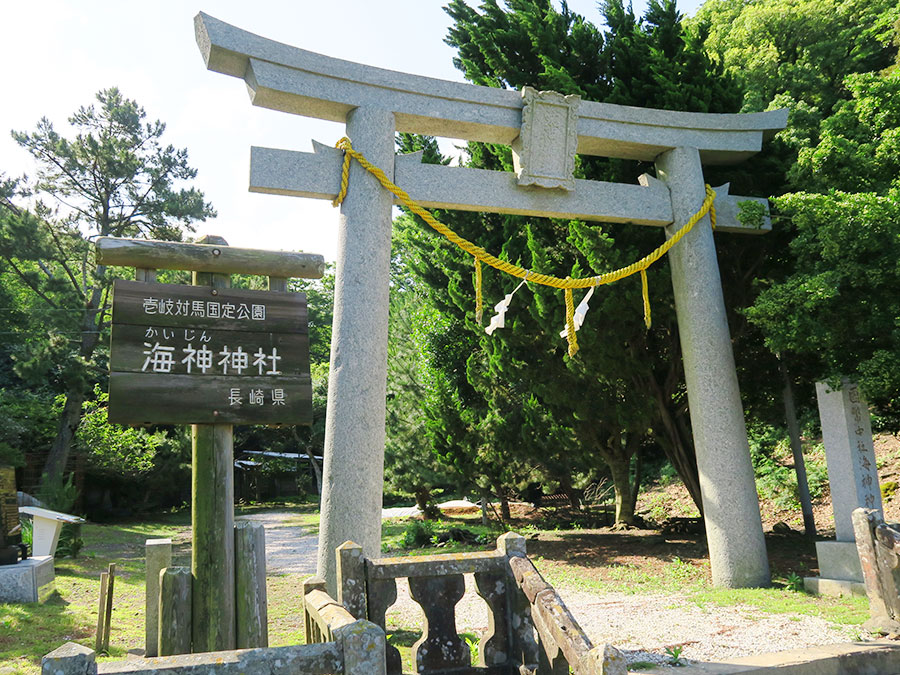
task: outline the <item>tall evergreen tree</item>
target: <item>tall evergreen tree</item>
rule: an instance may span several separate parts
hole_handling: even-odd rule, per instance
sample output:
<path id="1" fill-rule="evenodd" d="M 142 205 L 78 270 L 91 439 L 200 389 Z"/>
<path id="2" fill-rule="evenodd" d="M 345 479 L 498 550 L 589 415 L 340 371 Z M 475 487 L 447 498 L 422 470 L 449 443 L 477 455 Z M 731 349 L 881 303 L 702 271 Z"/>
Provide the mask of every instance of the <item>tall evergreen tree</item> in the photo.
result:
<path id="1" fill-rule="evenodd" d="M 561 292 L 543 287 L 522 288 L 512 301 L 504 329 L 489 336 L 472 319 L 472 260 L 422 231 L 407 231 L 405 235 L 416 239 L 421 252 L 410 265 L 432 291 L 431 300 L 456 325 L 465 326 L 474 352 L 467 360 L 466 383 L 486 406 L 485 419 L 531 409 L 531 420 L 549 420 L 563 431 L 551 434 L 523 424 L 495 425 L 490 439 L 503 458 L 516 458 L 523 466 L 543 464 L 544 474 L 564 482 L 598 467 L 598 455 L 610 466 L 616 487 L 617 523 L 633 522 L 634 486 L 628 469 L 635 453 L 648 436 L 663 446 L 672 457 L 699 506 L 699 490 L 680 373 L 680 354 L 665 264 L 651 270 L 655 327 L 648 333 L 643 325 L 639 287 L 635 279 L 597 290 L 579 340 L 583 347 L 574 360 L 565 356 L 565 342 L 556 337 L 565 322 Z M 485 0 L 477 11 L 460 0 L 453 0 L 446 9 L 455 22 L 446 41 L 459 50 L 455 64 L 476 84 L 520 88 L 527 85 L 596 100 L 651 107 L 712 112 L 734 111 L 740 100 L 738 89 L 702 52 L 698 38 L 684 31 L 673 1 L 652 2 L 644 20 L 639 20 L 617 0 L 603 6 L 609 29 L 605 34 L 564 5 L 558 11 L 549 0 L 508 0 L 503 8 L 496 0 Z M 648 229 L 489 214 L 438 213 L 439 218 L 460 234 L 526 268 L 559 276 L 596 274 L 629 263 L 661 243 L 660 233 Z M 587 179 L 633 181 L 650 167 L 638 163 L 579 156 L 576 175 Z M 509 171 L 513 167 L 508 147 L 469 143 L 467 166 Z M 489 270 L 484 276 L 485 303 L 488 307 L 511 291 L 519 281 Z"/>
<path id="2" fill-rule="evenodd" d="M 0 255 L 7 268 L 46 310 L 66 315 L 61 327 L 78 335 L 74 338 L 56 330 L 58 322 L 17 361 L 19 375 L 36 382 L 55 376 L 66 401 L 44 470 L 51 480 L 57 480 L 63 472 L 81 416 L 83 402 L 102 371 L 97 355 L 108 320 L 111 271 L 96 264 L 91 241 L 98 236 L 141 237 L 176 240 L 197 221 L 216 214 L 198 190 L 177 187 L 197 175 L 187 161 L 187 151 L 160 143 L 166 126 L 162 122 L 144 123 L 145 113 L 139 105 L 112 88 L 97 93 L 98 104 L 80 108 L 68 121 L 76 133 L 70 139 L 58 133 L 45 117 L 33 133 L 13 132 L 13 138 L 34 157 L 37 165 L 36 179 L 23 194 L 37 199 L 31 209 L 15 204 L 11 198 L 0 204 Z"/>

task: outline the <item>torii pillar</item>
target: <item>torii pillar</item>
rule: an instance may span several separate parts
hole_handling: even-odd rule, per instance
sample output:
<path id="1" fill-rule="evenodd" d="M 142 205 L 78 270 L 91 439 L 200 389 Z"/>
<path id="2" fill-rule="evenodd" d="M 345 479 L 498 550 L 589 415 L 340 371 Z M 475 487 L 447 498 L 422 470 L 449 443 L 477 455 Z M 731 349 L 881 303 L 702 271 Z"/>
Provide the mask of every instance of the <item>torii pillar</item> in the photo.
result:
<path id="1" fill-rule="evenodd" d="M 591 102 L 527 88 L 517 92 L 410 75 L 327 57 L 256 36 L 201 13 L 195 20 L 197 40 L 208 69 L 244 79 L 254 105 L 344 123 L 355 147 L 422 206 L 655 226 L 672 236 L 700 207 L 705 197 L 702 164 L 734 164 L 760 151 L 763 138 L 786 126 L 787 111 L 732 115 L 673 112 Z M 351 163 L 350 190 L 342 205 L 337 268 L 318 569 L 337 598 L 334 549 L 349 538 L 362 545 L 365 556 L 379 556 L 383 473 L 391 196 L 355 163 Z M 767 584 L 770 577 L 716 256 L 707 217 L 670 251 L 673 279 L 714 584 L 742 588 Z M 342 152 L 316 143 L 312 154 L 252 147 L 250 191 L 334 200 L 340 189 Z M 516 159 L 516 173 L 420 164 L 420 154 L 394 157 L 394 133 L 399 131 L 511 145 Z M 573 179 L 574 153 L 655 161 L 659 179 L 643 175 L 640 186 Z M 746 227 L 736 217 L 738 202 L 754 198 L 731 196 L 725 186 L 716 189 L 717 232 L 760 233 L 772 226 Z"/>

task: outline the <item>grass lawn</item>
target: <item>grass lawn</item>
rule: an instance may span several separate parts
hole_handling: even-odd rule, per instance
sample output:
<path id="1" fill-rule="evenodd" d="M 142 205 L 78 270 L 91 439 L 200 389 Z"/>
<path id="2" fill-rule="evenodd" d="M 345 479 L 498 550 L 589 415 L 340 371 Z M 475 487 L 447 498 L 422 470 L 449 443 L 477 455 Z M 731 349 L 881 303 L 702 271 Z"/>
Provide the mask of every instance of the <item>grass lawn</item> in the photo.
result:
<path id="1" fill-rule="evenodd" d="M 776 582 L 772 589 L 715 590 L 709 583 L 709 571 L 701 536 L 672 540 L 648 531 L 617 533 L 604 529 L 539 529 L 522 521 L 520 529 L 529 537 L 528 548 L 532 559 L 551 584 L 605 593 L 612 591 L 628 593 L 678 592 L 700 605 L 750 605 L 770 613 L 813 614 L 841 624 L 858 625 L 869 617 L 865 598 L 835 599 L 813 597 L 797 590 L 797 580 L 808 573 L 815 558 L 811 543 L 802 538 L 769 542 Z M 173 538 L 174 564 L 190 566 L 190 516 L 186 511 L 155 517 L 152 521 L 84 525 L 82 535 L 85 544 L 79 559 L 58 559 L 56 569 L 58 593 L 43 605 L 0 605 L 0 673 L 39 673 L 40 657 L 69 640 L 94 647 L 100 574 L 111 561 L 117 566 L 109 657 L 121 660 L 129 650 L 144 648 L 144 541 L 149 538 Z M 432 542 L 451 528 L 466 528 L 486 543 L 467 544 L 451 541 L 439 547 L 429 546 L 407 551 L 403 543 L 421 528 L 404 519 L 386 520 L 383 531 L 384 555 L 429 554 L 490 548 L 499 530 L 481 526 L 480 519 L 475 516 L 442 521 L 421 536 Z M 299 595 L 303 575 L 287 574 L 268 576 L 269 630 L 271 646 L 304 642 L 302 614 Z M 318 514 L 312 504 L 276 507 L 292 513 L 284 525 L 299 525 L 311 534 L 318 530 Z M 410 648 L 418 635 L 412 630 L 393 630 L 390 639 L 400 650 L 409 669 Z M 262 505 L 238 508 L 238 515 L 268 508 Z M 463 638 L 475 642 L 477 636 L 466 634 Z"/>

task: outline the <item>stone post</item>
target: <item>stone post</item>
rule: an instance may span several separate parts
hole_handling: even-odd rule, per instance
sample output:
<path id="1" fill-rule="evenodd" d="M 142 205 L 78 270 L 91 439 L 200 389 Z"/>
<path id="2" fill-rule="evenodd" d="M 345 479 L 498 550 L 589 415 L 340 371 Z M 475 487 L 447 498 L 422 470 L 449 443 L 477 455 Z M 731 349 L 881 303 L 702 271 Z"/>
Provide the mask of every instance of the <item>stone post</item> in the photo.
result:
<path id="1" fill-rule="evenodd" d="M 386 640 L 385 633 L 379 626 L 366 620 L 360 620 L 335 630 L 335 638 L 342 646 L 344 666 L 343 675 L 385 675 L 385 652 Z"/>
<path id="2" fill-rule="evenodd" d="M 336 270 L 333 327 L 325 437 L 321 521 L 318 552 L 318 575 L 326 579 L 329 595 L 337 597 L 335 549 L 348 539 L 360 543 L 366 556 L 380 556 L 384 440 L 392 195 L 355 161 L 349 171 L 349 191 L 342 204 Z M 375 108 L 358 108 L 348 113 L 346 131 L 354 146 L 388 175 L 393 176 L 395 126 L 393 113 Z"/>
<path id="3" fill-rule="evenodd" d="M 145 584 L 146 588 L 145 617 L 145 656 L 150 657 L 157 656 L 159 606 L 159 589 L 160 571 L 172 565 L 172 539 L 147 539 L 145 545 Z"/>
<path id="4" fill-rule="evenodd" d="M 75 642 L 68 642 L 41 658 L 41 671 L 43 675 L 96 675 L 97 669 L 94 651 Z"/>
<path id="5" fill-rule="evenodd" d="M 825 579 L 861 583 L 864 579 L 856 546 L 852 514 L 856 508 L 874 509 L 880 517 L 882 506 L 868 407 L 854 382 L 844 381 L 840 390 L 835 391 L 822 381 L 815 384 L 827 464 L 835 524 L 836 541 L 816 541 L 816 547 L 821 579 Z"/>
<path id="6" fill-rule="evenodd" d="M 767 585 L 771 581 L 755 484 L 713 237 L 708 217 L 704 217 L 669 253 L 693 435 L 698 467 L 713 584 L 725 587 L 750 587 Z M 657 174 L 670 188 L 674 219 L 666 235 L 671 236 L 697 211 L 705 197 L 703 173 L 698 149 L 681 147 L 663 153 L 656 160 Z"/>
<path id="7" fill-rule="evenodd" d="M 855 542 L 852 514 L 854 510 L 861 507 L 881 511 L 882 507 L 868 406 L 855 383 L 846 380 L 839 391 L 833 391 L 824 381 L 815 384 L 827 464 L 835 524 L 836 540 L 840 542 Z"/>

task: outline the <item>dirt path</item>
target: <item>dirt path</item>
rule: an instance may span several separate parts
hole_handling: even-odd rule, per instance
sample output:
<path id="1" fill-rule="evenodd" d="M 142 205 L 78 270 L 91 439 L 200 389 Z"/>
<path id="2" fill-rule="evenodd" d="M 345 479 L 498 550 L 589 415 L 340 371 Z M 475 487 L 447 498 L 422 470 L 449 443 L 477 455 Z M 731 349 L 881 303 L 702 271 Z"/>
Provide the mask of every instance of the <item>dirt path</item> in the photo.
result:
<path id="1" fill-rule="evenodd" d="M 788 614 L 768 614 L 748 606 L 702 607 L 677 594 L 660 595 L 611 593 L 601 594 L 559 586 L 557 590 L 590 639 L 596 644 L 608 642 L 623 650 L 629 662 L 644 661 L 663 665 L 669 661 L 664 649 L 674 646 L 683 646 L 682 659 L 707 662 L 763 653 L 858 640 L 861 636 L 856 628 L 836 625 L 812 616 Z M 287 512 L 267 512 L 241 517 L 263 523 L 266 529 L 266 541 L 268 574 L 314 574 L 316 566 L 317 535 L 310 529 L 294 523 L 297 515 Z M 488 627 L 487 605 L 476 595 L 472 576 L 466 575 L 467 592 L 456 608 L 457 626 L 460 632 L 478 633 Z M 387 613 L 388 630 L 404 629 L 422 631 L 422 611 L 411 599 L 405 579 L 398 582 L 398 600 Z"/>
<path id="2" fill-rule="evenodd" d="M 238 517 L 235 520 L 248 520 L 261 523 L 265 526 L 267 574 L 291 574 L 310 575 L 316 573 L 318 534 L 309 528 L 295 523 L 296 513 L 274 511 L 257 513 Z"/>

